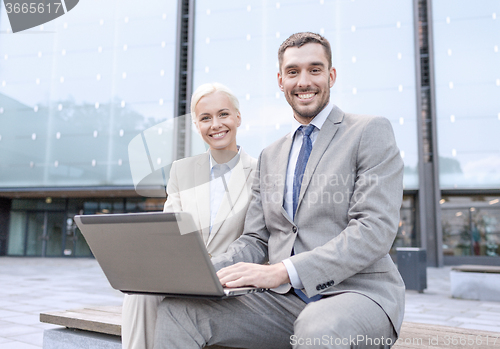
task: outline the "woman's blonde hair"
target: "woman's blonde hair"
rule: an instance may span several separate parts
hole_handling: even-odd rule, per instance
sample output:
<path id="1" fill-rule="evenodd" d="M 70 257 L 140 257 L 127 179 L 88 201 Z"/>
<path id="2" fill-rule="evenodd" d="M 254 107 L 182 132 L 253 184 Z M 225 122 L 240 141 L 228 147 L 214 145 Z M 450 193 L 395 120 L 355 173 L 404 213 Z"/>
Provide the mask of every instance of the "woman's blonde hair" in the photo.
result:
<path id="1" fill-rule="evenodd" d="M 193 123 L 196 121 L 195 108 L 198 103 L 200 99 L 210 94 L 217 92 L 221 92 L 227 95 L 230 101 L 235 109 L 239 114 L 239 102 L 235 95 L 225 86 L 219 83 L 213 82 L 215 83 L 208 83 L 200 85 L 195 91 L 192 96 L 191 101 L 191 115 Z"/>

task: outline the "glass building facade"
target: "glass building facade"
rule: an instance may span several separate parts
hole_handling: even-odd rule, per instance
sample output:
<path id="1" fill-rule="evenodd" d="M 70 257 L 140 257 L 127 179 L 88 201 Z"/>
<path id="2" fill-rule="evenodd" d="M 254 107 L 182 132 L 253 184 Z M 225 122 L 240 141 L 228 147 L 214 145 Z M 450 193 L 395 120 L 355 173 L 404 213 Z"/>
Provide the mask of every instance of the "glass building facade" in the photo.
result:
<path id="1" fill-rule="evenodd" d="M 139 132 L 162 121 L 173 118 L 173 108 L 177 3 L 173 1 L 143 3 L 139 5 L 129 1 L 107 2 L 92 0 L 79 3 L 74 10 L 55 20 L 28 31 L 14 34 L 9 33 L 10 24 L 3 4 L 0 19 L 0 134 L 0 155 L 1 187 L 119 186 L 131 184 L 128 152 L 128 144 Z"/>
<path id="2" fill-rule="evenodd" d="M 292 111 L 277 84 L 278 59 L 277 48 L 292 33 L 307 30 L 319 33 L 329 39 L 332 46 L 333 64 L 337 71 L 337 79 L 332 91 L 332 102 L 344 110 L 356 113 L 383 115 L 391 121 L 405 164 L 405 188 L 414 189 L 418 188 L 416 121 L 414 29 L 412 1 L 303 1 L 221 1 L 197 0 L 195 7 L 195 19 L 193 85 L 197 86 L 216 80 L 230 87 L 239 99 L 243 122 L 238 135 L 240 144 L 253 156 L 257 157 L 263 148 L 291 130 Z M 371 16 L 375 11 L 380 15 Z M 193 138 L 197 145 L 199 139 Z"/>
<path id="3" fill-rule="evenodd" d="M 432 4 L 434 33 L 436 107 L 437 128 L 439 146 L 439 179 L 443 194 L 441 201 L 443 242 L 443 252 L 445 256 L 500 256 L 500 203 L 498 193 L 500 186 L 500 139 L 497 135 L 500 131 L 500 17 L 500 2 L 492 0 L 480 1 L 466 1 L 434 0 Z M 464 190 L 473 195 L 463 195 Z"/>
<path id="4" fill-rule="evenodd" d="M 141 144 L 153 171 L 161 170 L 167 181 L 169 164 L 175 157 L 176 141 L 180 133 L 174 122 L 176 106 L 187 102 L 179 99 L 186 87 L 179 84 L 179 64 L 183 59 L 180 48 L 184 44 L 191 50 L 187 71 L 193 89 L 203 83 L 217 81 L 230 87 L 239 99 L 243 122 L 238 131 L 238 142 L 250 155 L 257 157 L 263 148 L 290 131 L 292 112 L 277 84 L 277 51 L 280 44 L 293 32 L 308 31 L 320 33 L 331 42 L 337 78 L 330 100 L 345 111 L 386 116 L 391 121 L 405 165 L 404 182 L 405 193 L 399 230 L 393 247 L 424 246 L 419 229 L 419 192 L 422 188 L 418 125 L 421 121 L 419 96 L 421 67 L 417 41 L 419 37 L 419 0 L 325 0 L 243 1 L 173 0 L 158 2 L 103 1 L 87 0 L 54 21 L 13 35 L 4 5 L 0 6 L 0 217 L 6 224 L 0 231 L 0 254 L 30 256 L 87 256 L 91 254 L 71 218 L 76 214 L 134 212 L 162 209 L 162 200 L 138 196 L 135 186 L 145 176 L 135 170 L 129 144 Z M 500 5 L 498 1 L 435 0 L 426 2 L 432 14 L 430 41 L 434 48 L 430 63 L 433 67 L 439 176 L 441 195 L 440 208 L 443 253 L 445 257 L 488 256 L 493 263 L 500 264 L 500 202 L 500 115 Z M 198 135 L 191 129 L 189 156 L 207 150 Z M 181 18 L 192 18 L 191 28 L 184 28 Z M 179 39 L 187 29 L 192 40 L 185 42 Z"/>
<path id="5" fill-rule="evenodd" d="M 457 188 L 500 188 L 500 114 L 500 2 L 493 0 L 475 1 L 463 1 L 440 0 L 433 1 L 434 25 L 435 69 L 439 150 L 440 162 L 440 181 L 442 189 Z"/>

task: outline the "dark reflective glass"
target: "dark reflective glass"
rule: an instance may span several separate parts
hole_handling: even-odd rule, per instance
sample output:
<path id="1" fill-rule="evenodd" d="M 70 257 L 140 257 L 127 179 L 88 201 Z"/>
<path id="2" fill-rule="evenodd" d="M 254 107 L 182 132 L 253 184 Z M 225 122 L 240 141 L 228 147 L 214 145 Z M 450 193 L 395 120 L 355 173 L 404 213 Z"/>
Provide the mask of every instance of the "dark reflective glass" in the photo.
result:
<path id="1" fill-rule="evenodd" d="M 391 253 L 395 253 L 397 247 L 420 247 L 420 242 L 417 236 L 415 228 L 415 200 L 414 196 L 407 195 L 403 197 L 403 202 L 402 206 L 400 210 L 400 220 L 396 237 L 394 241 L 393 245 L 391 249 Z"/>
<path id="2" fill-rule="evenodd" d="M 500 256 L 500 197 L 476 196 L 465 197 L 465 196 L 446 196 L 441 200 L 442 218 L 443 250 L 444 255 L 455 256 L 487 256 L 496 257 Z"/>

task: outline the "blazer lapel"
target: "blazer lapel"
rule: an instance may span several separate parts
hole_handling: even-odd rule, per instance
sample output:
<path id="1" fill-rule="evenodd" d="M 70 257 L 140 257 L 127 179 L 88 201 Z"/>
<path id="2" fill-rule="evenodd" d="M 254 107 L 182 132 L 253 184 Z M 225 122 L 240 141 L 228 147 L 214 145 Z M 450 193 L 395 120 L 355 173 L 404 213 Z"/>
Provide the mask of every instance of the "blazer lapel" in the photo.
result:
<path id="1" fill-rule="evenodd" d="M 315 142 L 304 172 L 297 208 L 298 211 L 303 197 L 318 164 L 335 135 L 338 129 L 339 125 L 343 121 L 344 113 L 337 107 L 335 105 L 322 127 Z"/>
<path id="2" fill-rule="evenodd" d="M 249 193 L 244 191 L 247 186 L 247 179 L 251 172 L 249 156 L 241 149 L 240 159 L 237 164 L 233 169 L 228 184 L 228 190 L 225 194 L 217 213 L 216 218 L 206 244 L 207 247 L 221 228 L 225 220 L 231 217 L 234 213 L 235 206 L 241 195 L 249 195 Z"/>
<path id="3" fill-rule="evenodd" d="M 284 200 L 284 192 L 285 188 L 289 155 L 292 146 L 293 138 L 292 140 L 293 135 L 291 134 L 286 136 L 278 155 L 278 177 L 276 181 L 277 183 L 275 190 L 279 194 L 280 201 L 279 199 L 280 210 L 282 214 L 290 223 L 294 224 L 292 218 L 288 215 L 283 206 Z"/>
<path id="4" fill-rule="evenodd" d="M 197 163 L 197 167 L 195 175 L 195 191 L 199 223 L 201 228 L 201 232 L 204 242 L 206 243 L 208 239 L 210 230 L 210 182 L 210 166 L 209 155 L 207 152 L 205 156 L 200 158 L 200 159 Z"/>

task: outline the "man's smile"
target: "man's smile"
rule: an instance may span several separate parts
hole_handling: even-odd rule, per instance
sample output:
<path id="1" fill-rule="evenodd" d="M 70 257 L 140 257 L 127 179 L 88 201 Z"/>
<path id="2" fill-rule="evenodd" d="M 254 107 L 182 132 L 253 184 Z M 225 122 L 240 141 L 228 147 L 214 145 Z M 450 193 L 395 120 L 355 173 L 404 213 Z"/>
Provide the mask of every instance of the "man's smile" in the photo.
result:
<path id="1" fill-rule="evenodd" d="M 297 93 L 296 96 L 301 100 L 310 100 L 317 94 L 314 92 L 304 92 L 302 93 Z"/>

